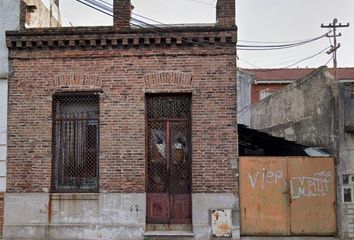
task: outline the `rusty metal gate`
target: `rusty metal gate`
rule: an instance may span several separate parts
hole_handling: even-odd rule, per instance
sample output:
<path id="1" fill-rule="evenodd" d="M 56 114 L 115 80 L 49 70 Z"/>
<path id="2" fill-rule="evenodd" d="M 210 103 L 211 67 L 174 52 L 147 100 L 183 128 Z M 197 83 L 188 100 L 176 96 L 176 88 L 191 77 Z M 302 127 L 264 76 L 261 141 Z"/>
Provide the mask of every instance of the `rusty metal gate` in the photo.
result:
<path id="1" fill-rule="evenodd" d="M 190 95 L 155 95 L 147 96 L 147 223 L 154 224 L 191 224 L 191 163 L 190 110 Z"/>
<path id="2" fill-rule="evenodd" d="M 241 234 L 246 235 L 334 235 L 336 231 L 335 192 L 335 170 L 333 158 L 297 157 L 240 157 L 240 198 L 241 220 Z"/>

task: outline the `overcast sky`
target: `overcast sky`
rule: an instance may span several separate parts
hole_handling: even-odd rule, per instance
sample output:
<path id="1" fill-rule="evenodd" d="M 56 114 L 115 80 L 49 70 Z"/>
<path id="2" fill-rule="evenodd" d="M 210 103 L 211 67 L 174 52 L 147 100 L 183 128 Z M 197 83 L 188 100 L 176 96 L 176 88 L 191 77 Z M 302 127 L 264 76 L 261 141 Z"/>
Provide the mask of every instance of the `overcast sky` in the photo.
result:
<path id="1" fill-rule="evenodd" d="M 339 29 L 343 36 L 338 39 L 342 46 L 338 51 L 338 65 L 342 67 L 354 67 L 354 0 L 240 0 L 236 0 L 236 22 L 238 26 L 239 44 L 246 44 L 253 45 L 262 43 L 243 42 L 248 41 L 266 42 L 266 46 L 274 42 L 285 42 L 310 39 L 326 33 L 326 29 L 320 27 L 321 23 L 328 24 L 335 18 L 343 24 L 350 23 L 351 27 Z M 164 23 L 215 23 L 215 0 L 131 0 L 135 7 L 134 13 L 142 15 Z M 290 49 L 271 51 L 238 51 L 238 66 L 246 68 L 266 67 L 270 68 L 285 67 L 293 64 L 301 60 L 315 55 L 330 45 L 328 38 L 323 38 L 313 43 Z M 74 26 L 101 25 L 112 25 L 112 18 L 89 8 L 73 0 L 61 0 L 61 9 L 62 19 L 65 25 L 70 23 Z M 325 64 L 332 57 L 324 52 L 318 55 L 291 67 L 317 67 Z M 113 0 L 105 0 L 111 4 Z M 331 61 L 328 66 L 333 66 Z"/>

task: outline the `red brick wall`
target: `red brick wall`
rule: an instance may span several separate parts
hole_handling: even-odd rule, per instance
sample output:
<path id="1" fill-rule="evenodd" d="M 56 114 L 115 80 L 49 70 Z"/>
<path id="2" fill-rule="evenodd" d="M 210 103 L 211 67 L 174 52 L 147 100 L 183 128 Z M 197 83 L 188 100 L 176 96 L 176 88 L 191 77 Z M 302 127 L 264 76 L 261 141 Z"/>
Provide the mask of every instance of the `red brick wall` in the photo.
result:
<path id="1" fill-rule="evenodd" d="M 218 25 L 227 27 L 234 26 L 235 26 L 235 0 L 218 0 L 216 6 L 216 21 Z"/>
<path id="2" fill-rule="evenodd" d="M 113 3 L 114 7 L 113 8 L 114 15 L 114 19 L 113 23 L 115 27 L 124 28 L 126 28 L 130 26 L 131 14 L 132 7 L 131 2 L 130 0 L 114 0 Z"/>
<path id="3" fill-rule="evenodd" d="M 288 85 L 286 84 L 254 84 L 252 85 L 251 94 L 251 104 L 255 104 L 259 102 L 260 100 L 260 92 L 263 90 L 267 89 L 270 91 L 278 91 Z"/>
<path id="4" fill-rule="evenodd" d="M 235 48 L 229 45 L 229 47 L 218 48 L 205 46 L 177 46 L 146 48 L 112 49 L 89 49 L 81 50 L 77 48 L 37 49 L 21 49 L 13 48 L 10 52 L 10 60 L 11 74 L 9 80 L 8 152 L 7 175 L 7 192 L 42 192 L 50 189 L 52 156 L 52 94 L 57 90 L 54 83 L 55 75 L 97 75 L 103 91 L 100 100 L 100 192 L 145 192 L 145 112 L 144 91 L 192 91 L 192 144 L 193 192 L 237 192 L 237 183 L 229 161 L 237 159 L 236 83 Z M 144 77 L 161 71 L 185 72 L 192 75 L 191 86 L 162 84 L 156 87 L 146 86 Z M 72 90 L 80 86 L 74 86 Z"/>

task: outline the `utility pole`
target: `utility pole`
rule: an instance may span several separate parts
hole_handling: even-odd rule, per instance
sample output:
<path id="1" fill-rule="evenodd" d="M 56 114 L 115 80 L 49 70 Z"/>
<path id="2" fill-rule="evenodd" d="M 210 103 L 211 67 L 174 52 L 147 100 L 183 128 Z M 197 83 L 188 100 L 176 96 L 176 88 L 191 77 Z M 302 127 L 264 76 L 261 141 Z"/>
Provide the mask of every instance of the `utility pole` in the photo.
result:
<path id="1" fill-rule="evenodd" d="M 347 25 L 342 25 L 340 22 L 338 25 L 338 20 L 335 18 L 332 23 L 330 23 L 327 25 L 321 24 L 321 28 L 325 28 L 330 29 L 333 35 L 327 34 L 326 36 L 330 38 L 333 38 L 333 45 L 331 45 L 331 49 L 326 53 L 329 54 L 333 53 L 333 63 L 335 79 L 334 83 L 335 85 L 333 89 L 334 91 L 334 106 L 333 110 L 334 114 L 334 124 L 338 127 L 334 129 L 339 129 L 340 122 L 339 119 L 339 108 L 340 106 L 338 93 L 339 91 L 339 81 L 337 65 L 337 49 L 340 48 L 340 44 L 337 44 L 337 37 L 341 37 L 341 33 L 337 33 L 337 28 L 340 28 L 349 27 L 349 23 L 345 24 Z M 334 148 L 335 150 L 336 164 L 339 164 L 340 157 L 339 138 L 339 134 L 338 130 L 335 130 L 336 141 L 335 142 Z"/>
<path id="2" fill-rule="evenodd" d="M 337 49 L 340 48 L 340 43 L 337 44 L 337 37 L 343 36 L 339 32 L 337 35 L 337 28 L 340 28 L 349 27 L 349 23 L 342 25 L 342 23 L 337 24 L 338 22 L 337 18 L 335 18 L 332 23 L 330 23 L 327 25 L 321 24 L 321 28 L 323 28 L 332 29 L 333 35 L 331 35 L 327 34 L 327 37 L 333 38 L 334 41 L 332 42 L 334 43 L 329 51 L 327 51 L 327 54 L 329 54 L 333 53 L 333 65 L 335 73 L 335 80 L 338 81 L 338 77 L 337 60 Z"/>

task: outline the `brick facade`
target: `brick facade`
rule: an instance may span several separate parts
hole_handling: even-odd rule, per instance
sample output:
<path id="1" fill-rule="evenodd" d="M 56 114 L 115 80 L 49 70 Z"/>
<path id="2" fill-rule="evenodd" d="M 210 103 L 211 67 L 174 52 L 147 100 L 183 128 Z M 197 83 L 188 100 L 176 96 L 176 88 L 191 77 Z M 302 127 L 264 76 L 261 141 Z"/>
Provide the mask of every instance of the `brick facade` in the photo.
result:
<path id="1" fill-rule="evenodd" d="M 209 28 L 203 34 L 211 38 L 220 34 L 226 43 L 221 47 L 173 42 L 169 45 L 156 46 L 156 39 L 154 44 L 147 45 L 141 44 L 134 46 L 134 41 L 127 40 L 128 46 L 113 46 L 108 32 L 102 39 L 95 40 L 96 45 L 92 47 L 91 41 L 70 39 L 72 36 L 69 30 L 49 30 L 43 35 L 42 30 L 35 30 L 17 33 L 8 33 L 11 73 L 9 83 L 9 122 L 8 173 L 7 192 L 44 192 L 50 190 L 52 158 L 52 97 L 54 93 L 65 91 L 101 91 L 100 102 L 100 152 L 99 169 L 100 192 L 145 192 L 145 92 L 192 92 L 192 100 L 193 192 L 237 192 L 237 183 L 230 163 L 237 159 L 235 46 L 231 42 L 235 37 L 233 31 L 218 30 L 211 34 Z M 58 41 L 51 42 L 51 38 L 58 37 L 64 42 L 72 42 L 78 45 L 60 47 Z M 98 37 L 89 35 L 90 31 L 95 32 L 95 28 L 86 30 L 85 36 L 74 30 L 75 37 Z M 193 33 L 187 31 L 187 36 L 193 37 Z M 111 43 L 103 46 L 103 42 Z"/>
<path id="2" fill-rule="evenodd" d="M 58 238 L 73 239 L 118 239 L 142 239 L 151 222 L 149 213 L 152 205 L 155 212 L 170 206 L 165 202 L 162 208 L 159 201 L 149 200 L 150 192 L 146 190 L 148 172 L 146 95 L 184 93 L 191 97 L 191 128 L 185 136 L 191 135 L 191 167 L 191 188 L 188 182 L 187 196 L 183 201 L 192 206 L 179 221 L 193 226 L 194 235 L 193 239 L 204 240 L 211 237 L 208 210 L 222 208 L 233 209 L 234 219 L 238 218 L 237 146 L 236 55 L 236 26 L 233 12 L 219 4 L 217 24 L 198 26 L 171 26 L 160 29 L 131 27 L 129 23 L 131 6 L 130 0 L 114 0 L 114 26 L 46 29 L 26 29 L 7 33 L 10 67 L 9 84 L 7 188 L 5 199 L 5 237 L 16 239 L 36 237 L 44 239 Z M 75 175 L 65 175 L 71 189 L 78 192 L 64 193 L 52 186 L 53 179 L 63 173 L 52 172 L 54 162 L 58 162 L 58 152 L 76 164 L 78 157 L 63 153 L 69 148 L 72 141 L 58 136 L 57 129 L 67 129 L 59 127 L 57 117 L 74 115 L 57 115 L 58 104 L 53 104 L 54 96 L 65 93 L 78 94 L 88 92 L 99 93 L 99 125 L 97 118 L 98 110 L 90 110 L 96 115 L 95 122 L 85 122 L 86 126 L 95 126 L 94 138 L 99 140 L 98 169 L 98 193 L 96 167 L 94 179 L 91 175 L 82 177 L 87 184 L 94 183 L 94 190 L 90 192 L 75 187 Z M 239 239 L 239 221 L 234 220 L 231 227 L 233 239 Z M 21 209 L 32 209 L 24 218 L 18 216 Z M 74 112 L 85 121 L 91 121 L 81 112 Z M 72 169 L 64 160 L 62 172 Z M 66 143 L 57 151 L 57 142 L 62 140 Z M 234 6 L 231 0 L 220 0 L 224 4 Z M 80 142 L 86 141 L 88 135 L 80 135 Z M 185 208 L 176 199 L 174 206 Z M 78 148 L 88 148 L 88 140 Z M 70 103 L 65 109 L 79 107 Z M 172 140 L 168 140 L 164 146 L 171 147 Z M 84 171 L 77 166 L 74 171 Z M 153 217 L 158 220 L 158 214 L 154 213 Z M 95 165 L 98 156 L 95 151 Z"/>
<path id="3" fill-rule="evenodd" d="M 115 27 L 120 28 L 129 28 L 130 26 L 131 14 L 132 8 L 131 1 L 129 0 L 118 0 L 120 1 L 115 0 L 114 2 L 113 0 L 114 5 L 113 8 L 114 18 L 113 23 Z"/>

